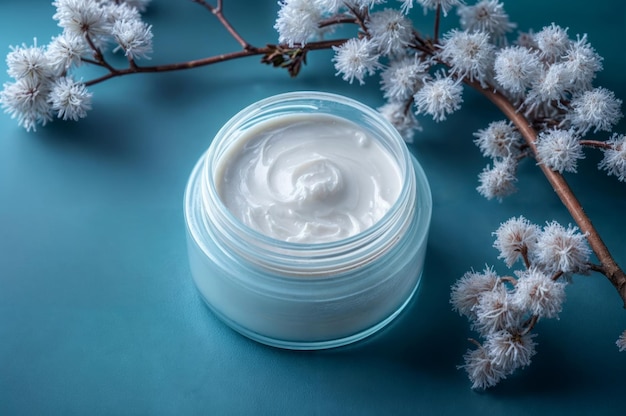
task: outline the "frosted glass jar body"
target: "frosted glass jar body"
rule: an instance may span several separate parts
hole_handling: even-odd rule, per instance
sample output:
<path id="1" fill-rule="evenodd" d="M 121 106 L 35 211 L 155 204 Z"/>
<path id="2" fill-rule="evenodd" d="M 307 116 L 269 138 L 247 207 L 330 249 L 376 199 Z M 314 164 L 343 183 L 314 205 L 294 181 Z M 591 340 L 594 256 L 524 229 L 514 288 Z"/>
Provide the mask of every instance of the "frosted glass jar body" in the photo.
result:
<path id="1" fill-rule="evenodd" d="M 410 154 L 397 131 L 375 111 L 355 101 L 332 94 L 313 92 L 299 92 L 279 95 L 259 102 L 241 111 L 218 132 L 210 147 L 197 163 L 188 182 L 184 203 L 190 265 L 193 278 L 200 293 L 210 308 L 228 325 L 254 340 L 277 347 L 296 349 L 317 349 L 341 346 L 361 339 L 381 329 L 395 318 L 408 303 L 419 286 L 424 262 L 432 205 L 429 186 L 422 168 Z M 219 198 L 214 179 L 216 166 L 231 144 L 248 129 L 271 118 L 290 114 L 326 114 L 344 118 L 366 130 L 392 154 L 401 168 L 403 179 L 400 195 L 387 214 L 373 226 L 354 236 L 333 242 L 313 244 L 291 243 L 270 238 L 246 226 L 231 214 Z"/>

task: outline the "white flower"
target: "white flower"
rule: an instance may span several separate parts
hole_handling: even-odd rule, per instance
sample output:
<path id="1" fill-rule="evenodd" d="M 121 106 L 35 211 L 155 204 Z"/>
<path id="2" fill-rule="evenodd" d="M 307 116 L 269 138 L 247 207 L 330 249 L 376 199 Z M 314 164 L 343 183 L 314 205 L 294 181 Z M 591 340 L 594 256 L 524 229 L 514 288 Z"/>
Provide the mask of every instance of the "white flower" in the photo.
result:
<path id="1" fill-rule="evenodd" d="M 118 3 L 114 2 L 110 2 L 103 5 L 103 9 L 106 19 L 111 25 L 120 20 L 141 20 L 140 10 L 126 2 Z"/>
<path id="2" fill-rule="evenodd" d="M 453 29 L 444 36 L 443 43 L 437 54 L 442 60 L 450 65 L 452 74 L 456 75 L 461 78 L 466 77 L 472 80 L 477 80 L 484 86 L 487 79 L 491 74 L 491 70 L 495 57 L 495 48 L 490 42 L 488 33 L 481 31 L 470 32 Z"/>
<path id="3" fill-rule="evenodd" d="M 413 27 L 411 21 L 404 16 L 400 11 L 392 9 L 385 9 L 381 11 L 371 13 L 368 20 L 367 25 L 372 40 L 381 54 L 394 56 L 404 53 L 407 47 L 413 39 Z"/>
<path id="4" fill-rule="evenodd" d="M 570 122 L 572 127 L 581 135 L 585 135 L 589 130 L 594 129 L 594 133 L 598 131 L 610 131 L 622 116 L 621 110 L 622 100 L 616 98 L 613 92 L 603 87 L 597 87 L 597 88 L 583 92 L 574 96 L 569 104 L 571 108 L 566 116 L 566 120 Z"/>
<path id="5" fill-rule="evenodd" d="M 548 66 L 547 70 L 543 71 L 539 77 L 533 84 L 525 99 L 524 104 L 528 107 L 528 111 L 532 111 L 542 105 L 551 105 L 552 102 L 557 102 L 566 98 L 568 89 L 570 85 L 571 74 L 567 66 L 563 63 L 559 63 Z"/>
<path id="6" fill-rule="evenodd" d="M 417 0 L 417 4 L 418 3 L 423 6 L 425 14 L 429 10 L 436 10 L 437 7 L 440 7 L 442 12 L 444 16 L 447 16 L 448 11 L 453 7 L 463 4 L 463 0 Z M 413 6 L 413 0 L 397 0 L 402 2 L 402 12 L 407 13 Z"/>
<path id="7" fill-rule="evenodd" d="M 18 120 L 18 124 L 23 127 L 28 131 L 35 131 L 38 124 L 44 125 L 51 120 L 51 108 L 47 101 L 47 96 L 49 92 L 49 81 L 36 80 L 31 77 L 23 77 L 12 83 L 5 83 L 4 88 L 0 93 L 0 103 L 5 112 L 13 118 Z"/>
<path id="8" fill-rule="evenodd" d="M 407 143 L 412 143 L 415 132 L 417 130 L 421 131 L 422 129 L 414 115 L 407 106 L 407 104 L 402 102 L 391 101 L 378 108 L 378 110 L 396 129 Z"/>
<path id="9" fill-rule="evenodd" d="M 291 47 L 297 44 L 304 44 L 313 37 L 319 33 L 318 23 L 321 21 L 323 12 L 318 3 L 308 0 L 281 0 L 277 19 L 274 28 L 279 32 L 279 42 L 288 44 Z"/>
<path id="10" fill-rule="evenodd" d="M 419 60 L 415 57 L 405 57 L 407 58 L 392 61 L 388 67 L 381 73 L 381 85 L 384 97 L 391 100 L 398 101 L 404 101 L 410 99 L 423 84 L 424 80 L 428 77 L 427 71 L 429 66 L 426 62 Z"/>
<path id="11" fill-rule="evenodd" d="M 561 59 L 565 54 L 567 50 L 570 46 L 571 42 L 567 33 L 567 28 L 564 29 L 559 26 L 552 23 L 551 26 L 546 26 L 539 32 L 534 35 L 535 42 L 539 50 L 539 55 L 541 59 L 549 63 L 555 62 Z"/>
<path id="12" fill-rule="evenodd" d="M 379 56 L 375 53 L 375 46 L 368 38 L 351 38 L 338 47 L 333 47 L 335 54 L 333 61 L 338 74 L 342 74 L 342 79 L 351 83 L 356 78 L 362 86 L 365 76 L 374 74 L 377 69 L 381 68 L 381 64 L 378 61 Z"/>
<path id="13" fill-rule="evenodd" d="M 598 55 L 593 47 L 586 41 L 586 34 L 575 42 L 571 43 L 565 54 L 562 58 L 562 61 L 568 69 L 571 74 L 571 78 L 572 90 L 577 91 L 581 91 L 590 89 L 597 72 L 602 70 L 602 58 Z"/>
<path id="14" fill-rule="evenodd" d="M 496 286 L 493 290 L 484 292 L 479 296 L 478 301 L 474 309 L 475 318 L 472 324 L 473 328 L 483 335 L 485 335 L 509 328 L 515 328 L 520 326 L 522 314 L 510 305 L 510 297 L 511 295 L 504 285 L 504 283 Z"/>
<path id="15" fill-rule="evenodd" d="M 521 216 L 511 218 L 500 225 L 498 229 L 493 233 L 496 237 L 493 247 L 500 251 L 498 258 L 503 259 L 510 268 L 523 254 L 528 255 L 534 250 L 539 230 L 538 226 L 529 222 L 525 217 Z"/>
<path id="16" fill-rule="evenodd" d="M 487 166 L 479 175 L 479 179 L 480 185 L 476 188 L 479 193 L 488 199 L 496 198 L 501 201 L 503 197 L 513 194 L 516 190 L 515 184 L 517 180 L 515 173 L 517 165 L 515 159 L 511 157 L 494 160 L 493 167 Z"/>
<path id="17" fill-rule="evenodd" d="M 511 297 L 511 302 L 512 306 L 520 310 L 526 311 L 541 318 L 556 318 L 562 309 L 562 305 L 565 299 L 565 289 L 566 283 L 554 280 L 549 276 L 537 269 L 532 268 L 518 273 L 519 278 L 515 286 L 515 289 Z"/>
<path id="18" fill-rule="evenodd" d="M 33 46 L 27 47 L 25 44 L 20 47 L 11 47 L 11 52 L 8 53 L 6 60 L 8 68 L 7 73 L 16 80 L 23 78 L 29 78 L 36 82 L 40 80 L 44 80 L 52 78 L 54 73 L 44 48 L 37 45 L 36 38 Z"/>
<path id="19" fill-rule="evenodd" d="M 369 9 L 375 6 L 375 5 L 384 3 L 388 0 L 348 0 L 345 2 L 354 6 L 358 9 L 364 10 L 365 9 Z"/>
<path id="20" fill-rule="evenodd" d="M 421 89 L 414 95 L 414 99 L 417 109 L 416 114 L 430 114 L 436 122 L 442 121 L 446 119 L 446 115 L 450 114 L 459 109 L 462 102 L 462 86 L 449 77 L 442 76 L 437 72 L 436 79 L 426 81 Z"/>
<path id="21" fill-rule="evenodd" d="M 472 384 L 472 389 L 479 389 L 483 390 L 487 388 L 495 386 L 498 382 L 506 378 L 506 372 L 499 366 L 493 362 L 486 349 L 481 346 L 474 350 L 468 350 L 464 356 L 464 365 L 458 367 L 464 369 L 465 369 Z"/>
<path id="22" fill-rule="evenodd" d="M 100 2 L 91 0 L 55 0 L 52 4 L 56 7 L 56 11 L 52 18 L 58 21 L 58 25 L 68 31 L 80 36 L 87 35 L 91 37 L 94 42 L 100 37 L 109 35 L 110 31 L 110 26 Z"/>
<path id="23" fill-rule="evenodd" d="M 492 268 L 485 268 L 483 272 L 477 272 L 473 271 L 467 272 L 452 286 L 450 302 L 454 310 L 460 314 L 468 317 L 472 319 L 476 318 L 475 309 L 480 297 L 483 293 L 495 290 L 497 286 L 502 284 L 499 277 Z"/>
<path id="24" fill-rule="evenodd" d="M 345 0 L 312 0 L 316 4 L 319 9 L 332 14 L 338 12 L 341 8 L 345 6 L 346 2 Z"/>
<path id="25" fill-rule="evenodd" d="M 613 175 L 617 177 L 619 181 L 626 182 L 626 135 L 618 134 L 613 134 L 607 142 L 611 147 L 608 149 L 603 149 L 603 158 L 597 168 L 606 170 L 608 175 Z"/>
<path id="26" fill-rule="evenodd" d="M 124 50 L 126 56 L 131 59 L 142 58 L 147 58 L 152 51 L 152 41 L 153 35 L 151 30 L 151 26 L 139 20 L 118 20 L 113 25 L 112 34 L 116 42 L 119 46 L 116 50 L 120 48 Z"/>
<path id="27" fill-rule="evenodd" d="M 82 37 L 70 32 L 65 31 L 60 35 L 54 37 L 47 48 L 46 53 L 51 67 L 56 74 L 61 74 L 68 70 L 73 65 L 78 65 L 82 62 L 80 57 L 88 56 L 91 50 Z"/>
<path id="28" fill-rule="evenodd" d="M 626 329 L 619 337 L 617 341 L 616 340 L 616 344 L 620 352 L 626 351 Z"/>
<path id="29" fill-rule="evenodd" d="M 518 46 L 502 48 L 496 55 L 494 66 L 496 81 L 506 90 L 514 94 L 522 93 L 536 81 L 541 73 L 541 64 L 536 53 L 524 47 Z"/>
<path id="30" fill-rule="evenodd" d="M 577 161 L 584 158 L 585 156 L 578 138 L 571 130 L 552 129 L 547 131 L 542 131 L 539 135 L 536 143 L 537 151 L 537 157 L 540 163 L 544 164 L 551 169 L 560 173 L 567 172 L 571 172 L 575 173 L 577 170 Z"/>
<path id="31" fill-rule="evenodd" d="M 495 41 L 504 39 L 506 33 L 510 32 L 517 26 L 510 22 L 508 14 L 503 10 L 503 4 L 495 0 L 483 0 L 472 6 L 460 6 L 457 10 L 462 28 L 469 31 L 483 31 L 489 33 Z"/>
<path id="32" fill-rule="evenodd" d="M 73 80 L 67 77 L 57 79 L 52 87 L 48 100 L 52 110 L 57 112 L 57 117 L 66 120 L 70 119 L 75 121 L 86 116 L 87 111 L 91 109 L 91 98 L 92 94 L 88 92 L 84 84 Z"/>
<path id="33" fill-rule="evenodd" d="M 531 49 L 538 49 L 536 41 L 534 37 L 534 33 L 532 29 L 527 32 L 519 31 L 517 39 L 514 42 L 515 45 L 525 48 Z"/>
<path id="34" fill-rule="evenodd" d="M 497 158 L 504 158 L 519 154 L 522 137 L 510 121 L 502 121 L 491 122 L 486 129 L 482 129 L 472 135 L 477 138 L 473 141 L 480 149 L 482 154 L 486 157 Z"/>
<path id="35" fill-rule="evenodd" d="M 533 340 L 534 335 L 528 334 L 524 334 L 512 333 L 507 330 L 501 330 L 488 335 L 483 345 L 488 357 L 492 360 L 492 363 L 506 373 L 512 373 L 515 369 L 529 365 L 532 357 L 536 353 L 535 348 L 536 344 Z"/>
<path id="36" fill-rule="evenodd" d="M 125 4 L 126 4 L 137 9 L 138 11 L 143 12 L 147 9 L 147 7 L 151 0 L 123 0 Z"/>
<path id="37" fill-rule="evenodd" d="M 539 235 L 535 252 L 535 256 L 536 264 L 546 273 L 551 274 L 562 272 L 567 274 L 572 273 L 586 273 L 589 268 L 588 262 L 591 252 L 586 242 L 585 235 L 578 233 L 578 228 L 570 226 L 566 229 L 555 221 L 553 221 L 545 226 Z"/>

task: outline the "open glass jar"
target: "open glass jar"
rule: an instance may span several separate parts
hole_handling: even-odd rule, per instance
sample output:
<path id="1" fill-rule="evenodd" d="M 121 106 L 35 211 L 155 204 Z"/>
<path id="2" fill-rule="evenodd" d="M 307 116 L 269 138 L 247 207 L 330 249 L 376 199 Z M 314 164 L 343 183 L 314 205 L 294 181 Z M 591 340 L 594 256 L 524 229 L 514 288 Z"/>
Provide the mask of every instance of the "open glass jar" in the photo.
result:
<path id="1" fill-rule="evenodd" d="M 242 110 L 223 126 L 191 173 L 184 198 L 184 208 L 187 230 L 190 267 L 196 286 L 209 307 L 229 326 L 252 339 L 272 346 L 293 349 L 321 349 L 342 346 L 369 336 L 390 323 L 407 305 L 419 286 L 425 255 L 432 208 L 431 192 L 425 175 L 416 159 L 412 157 L 398 132 L 376 111 L 356 101 L 333 94 L 318 92 L 294 92 L 267 98 Z M 400 170 L 402 183 L 399 196 L 383 217 L 370 227 L 353 236 L 330 242 L 316 243 L 297 243 L 278 240 L 250 228 L 233 215 L 221 200 L 215 178 L 217 167 L 230 154 L 229 149 L 246 132 L 273 118 L 294 114 L 330 115 L 348 120 L 364 129 L 392 155 Z"/>

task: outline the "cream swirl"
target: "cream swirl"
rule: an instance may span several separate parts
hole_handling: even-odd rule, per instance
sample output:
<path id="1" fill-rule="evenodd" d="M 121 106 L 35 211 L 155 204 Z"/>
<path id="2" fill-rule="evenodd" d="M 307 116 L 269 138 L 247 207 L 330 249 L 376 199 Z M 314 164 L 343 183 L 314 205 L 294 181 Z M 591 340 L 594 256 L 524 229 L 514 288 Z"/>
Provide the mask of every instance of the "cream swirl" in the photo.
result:
<path id="1" fill-rule="evenodd" d="M 220 159 L 216 171 L 216 181 L 220 197 L 228 209 L 246 225 L 271 237 L 285 241 L 303 243 L 319 243 L 333 241 L 355 235 L 376 223 L 388 210 L 398 197 L 402 183 L 400 168 L 386 149 L 361 128 L 344 119 L 327 115 L 302 114 L 277 117 L 263 122 L 241 134 Z"/>

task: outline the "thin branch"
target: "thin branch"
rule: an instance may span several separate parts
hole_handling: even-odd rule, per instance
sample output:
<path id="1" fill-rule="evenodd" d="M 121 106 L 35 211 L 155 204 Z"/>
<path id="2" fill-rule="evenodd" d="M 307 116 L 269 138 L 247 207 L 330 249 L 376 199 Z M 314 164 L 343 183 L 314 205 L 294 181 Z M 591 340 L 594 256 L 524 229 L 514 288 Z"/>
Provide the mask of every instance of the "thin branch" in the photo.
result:
<path id="1" fill-rule="evenodd" d="M 218 0 L 216 6 L 213 6 L 204 0 L 192 0 L 192 1 L 201 5 L 208 9 L 220 22 L 229 33 L 240 45 L 244 50 L 254 50 L 255 48 L 250 44 L 239 34 L 225 17 L 223 13 L 223 4 L 222 0 Z"/>
<path id="2" fill-rule="evenodd" d="M 626 275 L 616 262 L 611 254 L 577 198 L 562 175 L 552 170 L 542 163 L 538 163 L 539 167 L 582 232 L 586 234 L 589 244 L 596 256 L 602 264 L 603 272 L 618 292 L 626 309 Z M 505 96 L 491 88 L 483 88 L 476 82 L 466 80 L 466 83 L 484 95 L 502 111 L 515 125 L 524 138 L 529 148 L 537 159 L 537 152 L 536 143 L 537 133 L 523 115 L 518 112 Z"/>
<path id="3" fill-rule="evenodd" d="M 85 86 L 91 86 L 115 77 L 138 73 L 146 73 L 167 72 L 195 68 L 245 57 L 263 55 L 272 52 L 276 49 L 276 45 L 268 45 L 267 47 L 242 50 L 213 56 L 200 59 L 170 64 L 151 66 L 132 66 L 122 69 L 109 68 L 110 72 L 98 78 L 85 82 Z M 334 46 L 338 46 L 345 43 L 346 39 L 331 40 L 307 43 L 306 45 L 297 47 L 306 51 L 328 49 Z M 284 45 L 283 48 L 288 49 L 294 49 Z"/>
<path id="4" fill-rule="evenodd" d="M 321 28 L 327 27 L 338 24 L 360 24 L 356 17 L 348 14 L 338 14 L 323 20 L 318 23 L 318 27 Z"/>
<path id="5" fill-rule="evenodd" d="M 433 43 L 438 45 L 439 39 L 440 24 L 441 18 L 441 3 L 438 3 L 436 8 L 435 15 L 434 30 Z"/>
<path id="6" fill-rule="evenodd" d="M 601 141 L 593 140 L 580 140 L 579 143 L 583 146 L 594 148 L 603 149 L 613 149 L 613 146 L 609 143 Z"/>

